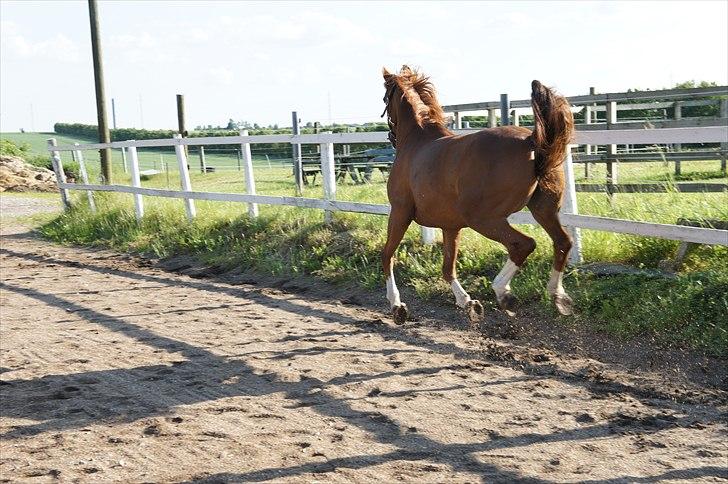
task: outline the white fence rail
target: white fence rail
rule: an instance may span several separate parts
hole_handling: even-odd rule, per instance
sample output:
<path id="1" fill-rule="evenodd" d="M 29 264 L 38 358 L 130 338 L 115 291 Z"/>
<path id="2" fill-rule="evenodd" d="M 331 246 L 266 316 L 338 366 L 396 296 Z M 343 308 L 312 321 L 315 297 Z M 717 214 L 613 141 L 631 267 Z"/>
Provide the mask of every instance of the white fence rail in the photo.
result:
<path id="1" fill-rule="evenodd" d="M 248 203 L 250 216 L 257 216 L 257 204 L 281 205 L 324 210 L 328 221 L 332 212 L 339 211 L 384 215 L 389 213 L 389 205 L 342 201 L 336 200 L 335 171 L 333 149 L 334 143 L 387 143 L 387 132 L 355 133 L 324 133 L 320 134 L 248 136 L 244 131 L 240 136 L 160 139 L 77 145 L 57 145 L 54 139 L 49 140 L 48 149 L 51 153 L 63 202 L 67 207 L 70 202 L 67 190 L 108 191 L 134 194 L 136 217 L 142 219 L 144 212 L 142 196 L 177 198 L 184 200 L 187 215 L 191 220 L 196 214 L 194 200 L 203 200 Z M 256 195 L 250 148 L 250 144 L 282 142 L 296 144 L 320 144 L 322 171 L 324 183 L 324 199 Z M 581 260 L 579 228 L 661 238 L 680 241 L 728 246 L 728 230 L 693 227 L 580 215 L 576 203 L 575 184 L 570 150 L 564 165 L 567 177 L 567 186 L 561 220 L 570 231 L 575 240 L 571 261 L 575 263 Z M 244 155 L 247 194 L 239 194 L 192 191 L 184 149 L 184 145 L 219 145 L 239 144 Z M 64 177 L 60 152 L 65 151 L 95 150 L 103 148 L 127 148 L 131 167 L 132 186 L 79 184 L 67 183 Z M 728 125 L 691 128 L 669 128 L 650 130 L 613 130 L 576 132 L 574 144 L 606 145 L 619 144 L 684 143 L 728 142 Z M 137 148 L 175 146 L 181 181 L 181 191 L 143 188 L 140 183 Z M 508 219 L 514 224 L 535 224 L 529 212 L 517 212 Z M 423 228 L 423 239 L 431 243 L 434 239 L 432 229 Z M 82 180 L 88 180 L 82 164 Z M 477 130 L 459 130 L 463 133 Z"/>

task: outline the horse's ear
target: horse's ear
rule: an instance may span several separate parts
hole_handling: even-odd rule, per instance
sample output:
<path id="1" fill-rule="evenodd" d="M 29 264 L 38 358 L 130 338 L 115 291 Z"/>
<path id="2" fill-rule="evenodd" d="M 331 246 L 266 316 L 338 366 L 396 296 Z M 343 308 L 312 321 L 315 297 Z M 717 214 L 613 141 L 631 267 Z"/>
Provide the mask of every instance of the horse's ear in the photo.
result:
<path id="1" fill-rule="evenodd" d="M 392 76 L 392 74 L 388 71 L 386 67 L 383 67 L 382 70 L 382 74 L 385 80 L 386 80 Z"/>

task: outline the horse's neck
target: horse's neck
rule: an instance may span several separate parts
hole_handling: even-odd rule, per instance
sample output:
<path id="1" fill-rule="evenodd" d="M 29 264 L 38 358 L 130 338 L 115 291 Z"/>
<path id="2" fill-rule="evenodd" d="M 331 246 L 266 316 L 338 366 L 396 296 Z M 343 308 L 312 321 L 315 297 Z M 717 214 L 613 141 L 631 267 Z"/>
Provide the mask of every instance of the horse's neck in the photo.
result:
<path id="1" fill-rule="evenodd" d="M 446 135 L 451 134 L 446 128 L 437 125 L 429 124 L 421 127 L 413 120 L 409 120 L 397 128 L 396 136 L 397 148 L 400 149 L 414 147 L 424 142 L 439 138 Z"/>

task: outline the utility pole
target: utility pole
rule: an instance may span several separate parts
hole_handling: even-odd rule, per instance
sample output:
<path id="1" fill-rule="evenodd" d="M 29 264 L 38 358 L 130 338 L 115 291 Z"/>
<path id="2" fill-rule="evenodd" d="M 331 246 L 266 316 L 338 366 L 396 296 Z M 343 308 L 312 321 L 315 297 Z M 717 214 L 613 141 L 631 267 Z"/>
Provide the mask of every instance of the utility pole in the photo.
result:
<path id="1" fill-rule="evenodd" d="M 187 135 L 185 127 L 185 118 L 184 99 L 184 95 L 180 94 L 176 95 L 177 104 L 178 126 L 178 132 L 184 137 L 188 136 Z"/>
<path id="2" fill-rule="evenodd" d="M 115 103 L 115 99 L 113 98 L 111 99 L 112 105 L 112 123 L 113 129 L 117 129 L 116 120 Z"/>
<path id="3" fill-rule="evenodd" d="M 185 119 L 184 94 L 177 94 L 176 97 L 177 104 L 178 126 L 179 133 L 183 138 L 187 138 L 187 132 L 185 126 Z M 184 145 L 185 154 L 188 155 L 188 149 L 187 145 Z"/>
<path id="4" fill-rule="evenodd" d="M 110 143 L 110 135 L 108 127 L 106 109 L 101 45 L 100 42 L 97 0 L 88 0 L 90 21 L 91 38 L 96 97 L 99 139 L 100 143 Z M 100 149 L 101 168 L 104 184 L 111 184 L 112 178 L 110 148 Z"/>

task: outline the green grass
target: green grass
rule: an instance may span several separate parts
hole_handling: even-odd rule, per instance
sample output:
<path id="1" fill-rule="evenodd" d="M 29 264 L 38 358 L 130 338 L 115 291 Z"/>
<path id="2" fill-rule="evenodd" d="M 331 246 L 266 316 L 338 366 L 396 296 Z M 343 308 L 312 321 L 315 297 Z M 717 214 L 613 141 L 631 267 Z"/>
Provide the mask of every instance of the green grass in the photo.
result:
<path id="1" fill-rule="evenodd" d="M 384 282 L 379 265 L 379 255 L 386 233 L 386 217 L 354 214 L 336 214 L 333 225 L 325 225 L 320 211 L 261 206 L 261 217 L 254 220 L 247 217 L 245 204 L 197 201 L 198 217 L 193 223 L 186 222 L 182 201 L 145 197 L 146 217 L 140 225 L 135 222 L 131 196 L 96 194 L 100 212 L 92 215 L 84 204 L 84 193 L 76 193 L 74 209 L 43 225 L 41 231 L 47 238 L 64 243 L 95 245 L 165 257 L 180 254 L 192 254 L 207 263 L 225 268 L 242 267 L 273 274 L 310 274 L 332 282 L 355 282 L 369 289 L 382 290 Z M 540 227 L 522 226 L 518 228 L 537 239 L 538 247 L 512 285 L 517 296 L 541 312 L 548 324 L 581 324 L 624 338 L 647 335 L 661 341 L 720 355 L 728 355 L 728 248 L 701 246 L 692 252 L 676 277 L 666 277 L 647 271 L 640 275 L 597 277 L 576 270 L 568 273 L 564 284 L 575 300 L 580 315 L 573 320 L 557 317 L 544 290 L 552 258 L 551 242 Z M 579 213 L 672 224 L 679 218 L 728 220 L 728 193 L 689 194 L 672 192 L 661 194 L 619 194 L 612 205 L 603 193 L 578 193 Z M 678 242 L 585 230 L 581 232 L 585 262 L 619 262 L 646 269 L 655 269 L 661 260 L 674 258 Z M 423 246 L 419 241 L 419 230 L 413 225 L 397 252 L 397 276 L 401 286 L 411 286 L 419 297 L 450 304 L 452 296 L 447 285 L 440 279 L 441 251 L 437 246 Z M 503 248 L 466 228 L 463 233 L 458 269 L 463 286 L 492 310 L 496 307 L 488 282 L 498 272 L 506 256 Z M 244 175 L 236 169 L 201 175 L 195 157 L 189 157 L 193 190 L 245 193 Z M 291 169 L 257 159 L 255 169 L 257 192 L 266 195 L 295 195 Z M 337 199 L 385 204 L 387 200 L 384 178 L 376 171 L 371 185 L 353 185 L 350 180 L 337 185 Z M 621 164 L 620 182 L 673 181 L 671 163 Z M 144 187 L 179 189 L 179 179 L 173 154 L 161 154 L 171 169 L 142 181 Z M 717 162 L 683 162 L 683 178 L 722 180 Z M 322 198 L 320 176 L 315 185 L 304 188 L 304 197 Z M 114 165 L 115 184 L 129 184 L 129 176 L 122 171 L 120 161 Z M 99 173 L 98 160 L 91 151 L 86 158 L 92 180 Z M 237 160 L 208 154 L 208 166 Z M 140 149 L 140 157 L 151 164 L 160 153 Z M 607 176 L 596 168 L 594 177 L 597 182 Z"/>

